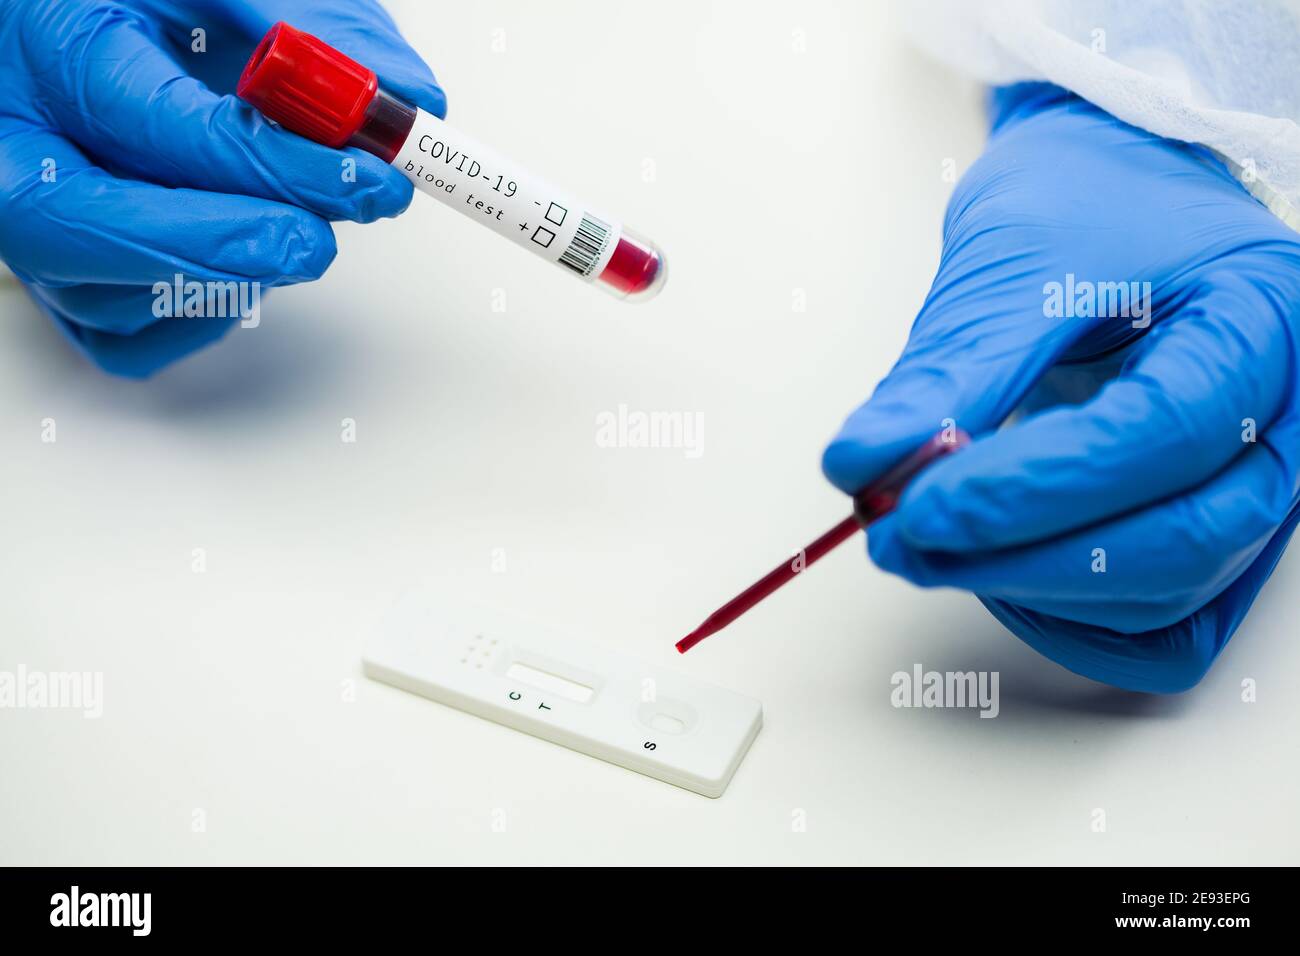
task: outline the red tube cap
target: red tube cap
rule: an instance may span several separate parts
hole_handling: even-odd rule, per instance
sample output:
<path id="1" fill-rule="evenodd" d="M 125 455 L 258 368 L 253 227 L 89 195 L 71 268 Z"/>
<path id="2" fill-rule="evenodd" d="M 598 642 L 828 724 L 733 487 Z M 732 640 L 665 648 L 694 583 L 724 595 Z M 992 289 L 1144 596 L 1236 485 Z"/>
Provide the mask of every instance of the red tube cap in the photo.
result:
<path id="1" fill-rule="evenodd" d="M 300 135 L 334 148 L 344 146 L 363 124 L 367 108 L 378 90 L 377 74 L 317 38 L 278 21 L 267 33 L 254 51 L 239 80 L 236 93 L 268 117 Z"/>

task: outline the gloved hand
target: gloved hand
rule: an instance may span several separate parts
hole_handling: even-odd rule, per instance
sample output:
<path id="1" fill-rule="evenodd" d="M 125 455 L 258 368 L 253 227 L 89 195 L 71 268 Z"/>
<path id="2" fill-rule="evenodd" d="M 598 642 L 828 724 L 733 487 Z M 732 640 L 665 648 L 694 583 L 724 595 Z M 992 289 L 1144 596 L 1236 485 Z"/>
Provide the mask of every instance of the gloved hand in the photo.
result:
<path id="1" fill-rule="evenodd" d="M 0 256 L 27 285 L 39 304 L 94 361 L 111 372 L 141 377 L 223 335 L 239 317 L 158 318 L 153 285 L 160 282 L 259 282 L 261 289 L 320 278 L 337 252 L 329 220 L 369 221 L 401 213 L 412 197 L 411 183 L 384 162 L 360 150 L 348 150 L 356 176 L 343 175 L 343 155 L 275 126 L 231 95 L 244 63 L 265 30 L 279 18 L 320 37 L 377 71 L 385 84 L 433 114 L 445 114 L 445 99 L 432 74 L 375 0 L 122 0 L 0 0 Z"/>
<path id="2" fill-rule="evenodd" d="M 1170 693 L 1196 685 L 1237 628 L 1281 554 L 1297 522 L 1300 461 L 1300 238 L 1265 209 L 1205 150 L 1134 129 L 1058 87 L 1025 83 L 994 92 L 992 133 L 986 151 L 957 185 L 947 213 L 939 271 L 899 362 L 829 444 L 822 463 L 827 477 L 846 493 L 860 488 L 951 419 L 978 440 L 915 479 L 893 514 L 870 528 L 869 551 L 876 564 L 919 585 L 972 590 L 1002 623 L 1037 650 L 1081 675 L 1129 689 Z M 1139 283 L 1133 298 L 1104 283 Z M 1149 283 L 1149 311 L 1144 312 L 1141 283 Z M 1023 417 L 996 430 L 1019 406 Z"/>

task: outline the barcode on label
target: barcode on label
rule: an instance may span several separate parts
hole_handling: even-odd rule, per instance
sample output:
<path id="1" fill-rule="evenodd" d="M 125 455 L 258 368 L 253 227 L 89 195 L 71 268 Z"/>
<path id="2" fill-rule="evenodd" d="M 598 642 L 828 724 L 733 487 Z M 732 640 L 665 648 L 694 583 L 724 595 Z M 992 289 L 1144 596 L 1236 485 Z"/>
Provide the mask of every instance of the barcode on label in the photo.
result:
<path id="1" fill-rule="evenodd" d="M 584 277 L 589 275 L 599 260 L 609 238 L 610 226 L 602 221 L 588 214 L 584 214 L 576 233 L 558 262 Z"/>

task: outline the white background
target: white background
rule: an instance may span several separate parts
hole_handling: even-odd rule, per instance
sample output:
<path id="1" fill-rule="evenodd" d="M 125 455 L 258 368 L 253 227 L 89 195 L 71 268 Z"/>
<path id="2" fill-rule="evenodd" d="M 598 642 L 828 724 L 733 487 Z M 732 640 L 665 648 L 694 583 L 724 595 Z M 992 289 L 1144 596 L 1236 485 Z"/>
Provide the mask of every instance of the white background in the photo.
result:
<path id="1" fill-rule="evenodd" d="M 1296 555 L 1287 558 L 1203 685 L 1175 699 L 1134 696 L 1076 678 L 1023 646 L 966 594 L 920 591 L 871 567 L 855 543 L 683 659 L 671 643 L 740 587 L 846 513 L 846 502 L 818 473 L 821 447 L 896 357 L 936 265 L 949 157 L 964 170 L 985 135 L 978 90 L 910 52 L 883 6 L 851 3 L 393 3 L 399 21 L 448 89 L 451 121 L 659 240 L 671 259 L 668 289 L 648 307 L 622 305 L 421 196 L 401 220 L 339 228 L 340 257 L 322 282 L 268 295 L 262 324 L 144 383 L 113 380 L 87 366 L 13 285 L 0 289 L 0 669 L 102 670 L 107 701 L 100 721 L 61 711 L 0 711 L 0 863 L 1089 863 L 1298 862 L 1297 730 Z M 766 725 L 723 798 L 711 801 L 361 678 L 361 640 L 400 591 L 428 578 L 762 699 Z M 938 670 L 1000 671 L 1002 714 L 891 708 L 889 676 L 918 662 Z M 596 447 L 596 415 L 618 408 L 701 413 L 705 453 Z M 1258 681 L 1258 703 L 1240 702 L 1242 679 Z M 40 442 L 41 419 L 57 420 L 57 443 Z M 206 549 L 207 573 L 191 573 L 192 549 Z M 356 419 L 357 442 L 340 441 L 342 419 Z M 1106 811 L 1107 832 L 1092 832 L 1093 809 Z"/>

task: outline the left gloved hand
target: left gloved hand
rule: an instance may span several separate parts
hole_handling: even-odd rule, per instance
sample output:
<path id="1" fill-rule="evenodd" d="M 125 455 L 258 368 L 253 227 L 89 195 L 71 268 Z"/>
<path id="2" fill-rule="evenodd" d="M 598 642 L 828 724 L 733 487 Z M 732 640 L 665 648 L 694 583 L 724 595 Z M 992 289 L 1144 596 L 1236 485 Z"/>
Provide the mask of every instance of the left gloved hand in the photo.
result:
<path id="1" fill-rule="evenodd" d="M 994 96 L 994 125 L 986 151 L 959 183 L 949 204 L 940 268 L 901 359 L 825 451 L 823 467 L 830 480 L 847 493 L 859 489 L 943 426 L 945 418 L 978 438 L 971 446 L 918 476 L 895 512 L 869 529 L 869 553 L 880 566 L 920 585 L 970 589 L 1012 631 L 1046 656 L 1087 677 L 1134 690 L 1172 692 L 1197 684 L 1236 629 L 1282 553 L 1300 513 L 1300 237 L 1268 212 L 1204 149 L 1136 130 L 1056 86 L 1026 84 L 999 90 Z M 1024 420 L 996 430 L 1020 406 Z"/>
<path id="2" fill-rule="evenodd" d="M 368 222 L 400 213 L 411 200 L 412 186 L 399 172 L 367 152 L 331 150 L 273 125 L 232 95 L 244 63 L 267 28 L 279 18 L 312 33 L 378 72 L 385 85 L 435 115 L 445 114 L 445 99 L 433 76 L 375 0 L 0 0 L 0 252 L 40 305 L 93 361 L 116 374 L 142 377 L 222 336 L 240 316 L 159 317 L 155 284 L 184 281 L 254 284 L 259 290 L 319 278 L 336 254 L 330 220 Z M 344 176 L 343 158 L 354 164 Z"/>

